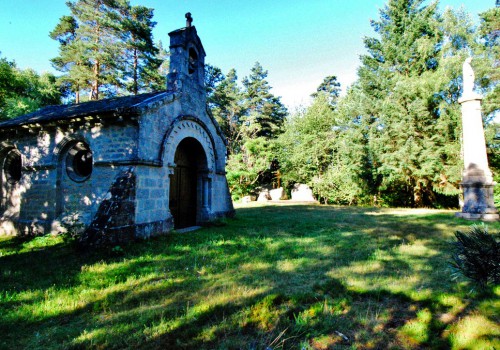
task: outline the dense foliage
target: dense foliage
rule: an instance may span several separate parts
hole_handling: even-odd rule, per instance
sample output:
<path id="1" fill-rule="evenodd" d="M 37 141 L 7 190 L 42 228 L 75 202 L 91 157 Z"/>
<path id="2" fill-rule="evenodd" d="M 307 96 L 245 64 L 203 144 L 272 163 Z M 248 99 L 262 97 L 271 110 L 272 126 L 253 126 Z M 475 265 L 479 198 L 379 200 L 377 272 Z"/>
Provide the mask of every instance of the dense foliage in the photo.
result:
<path id="1" fill-rule="evenodd" d="M 48 73 L 40 75 L 31 69 L 24 70 L 17 68 L 14 62 L 9 61 L 5 58 L 0 58 L 0 120 L 12 118 L 27 113 L 34 111 L 43 106 L 55 104 L 59 104 L 65 87 L 61 87 L 57 84 L 55 75 Z"/>
<path id="2" fill-rule="evenodd" d="M 369 157 L 373 160 L 370 166 L 371 178 L 379 178 L 367 188 L 386 204 L 416 207 L 434 205 L 440 202 L 440 195 L 457 195 L 460 176 L 460 117 L 458 101 L 459 91 L 458 79 L 461 73 L 460 65 L 466 54 L 468 38 L 464 36 L 455 43 L 451 40 L 458 34 L 455 26 L 446 26 L 448 21 L 456 18 L 452 12 L 441 18 L 436 12 L 436 3 L 426 6 L 421 5 L 424 1 L 392 0 L 380 11 L 380 21 L 373 21 L 372 25 L 380 38 L 365 38 L 368 55 L 362 56 L 362 65 L 359 71 L 359 89 L 355 91 L 365 96 L 360 111 L 355 111 L 366 131 L 364 142 L 368 144 Z M 446 32 L 449 27 L 453 29 L 451 33 Z"/>
<path id="3" fill-rule="evenodd" d="M 205 82 L 208 96 L 207 100 L 208 106 L 226 136 L 228 148 L 227 177 L 230 189 L 235 199 L 254 192 L 255 188 L 267 184 L 274 177 L 270 173 L 270 168 L 277 155 L 276 137 L 283 132 L 283 127 L 287 114 L 287 110 L 278 97 L 274 96 L 271 91 L 272 88 L 267 80 L 268 71 L 264 69 L 260 63 L 256 62 L 252 68 L 248 77 L 244 77 L 240 87 L 238 83 L 236 70 L 232 69 L 225 75 L 216 67 L 207 64 L 205 72 Z"/>
<path id="4" fill-rule="evenodd" d="M 90 100 L 94 100 L 119 94 L 143 92 L 165 88 L 165 76 L 159 75 L 159 69 L 165 57 L 161 53 L 153 41 L 152 30 L 156 24 L 153 20 L 153 9 L 142 6 L 131 6 L 128 0 L 78 0 L 67 2 L 71 15 L 61 17 L 59 22 L 49 36 L 60 43 L 60 55 L 52 60 L 53 66 L 63 73 L 61 79 L 69 85 L 75 96 L 75 101 L 79 103 L 81 91 L 88 92 Z"/>
<path id="5" fill-rule="evenodd" d="M 462 76 L 461 67 L 465 58 L 472 54 L 477 78 L 477 89 L 485 94 L 485 119 L 488 123 L 488 143 L 492 168 L 496 170 L 498 145 L 493 118 L 500 105 L 498 98 L 498 7 L 481 14 L 480 28 L 476 28 L 468 15 L 462 11 L 447 10 L 441 14 L 437 9 L 437 2 L 426 5 L 424 0 L 390 0 L 380 11 L 380 18 L 371 22 L 375 35 L 364 39 L 367 54 L 362 56 L 357 81 L 340 98 L 340 86 L 335 75 L 327 76 L 313 94 L 313 102 L 309 107 L 300 109 L 283 122 L 281 116 L 269 118 L 271 109 L 253 101 L 256 97 L 266 102 L 266 83 L 261 81 L 268 75 L 257 63 L 249 77 L 243 80 L 243 90 L 237 85 L 235 71 L 215 86 L 213 95 L 218 102 L 213 110 L 228 136 L 230 152 L 228 166 L 230 175 L 246 173 L 243 177 L 230 176 L 234 195 L 238 197 L 259 186 L 271 186 L 262 167 L 267 162 L 268 170 L 278 161 L 282 184 L 289 188 L 295 183 L 306 183 L 312 187 L 319 200 L 326 203 L 419 207 L 457 207 L 461 174 L 461 115 L 458 100 L 461 94 Z M 252 153 L 244 147 L 252 139 Z M 255 161 L 258 154 L 265 155 L 259 158 L 260 162 Z M 257 93 L 262 86 L 264 94 Z M 264 136 L 264 141 L 255 141 Z"/>

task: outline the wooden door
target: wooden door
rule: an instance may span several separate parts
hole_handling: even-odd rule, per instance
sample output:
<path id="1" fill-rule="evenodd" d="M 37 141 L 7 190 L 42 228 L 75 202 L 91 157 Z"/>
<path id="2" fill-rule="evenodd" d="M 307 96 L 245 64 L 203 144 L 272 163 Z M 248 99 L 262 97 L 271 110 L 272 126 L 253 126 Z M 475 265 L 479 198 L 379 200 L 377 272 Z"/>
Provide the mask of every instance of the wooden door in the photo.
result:
<path id="1" fill-rule="evenodd" d="M 174 218 L 174 229 L 183 228 L 196 225 L 197 203 L 197 176 L 195 167 L 183 166 L 176 166 L 173 176 L 171 177 L 170 196 L 170 210 Z"/>

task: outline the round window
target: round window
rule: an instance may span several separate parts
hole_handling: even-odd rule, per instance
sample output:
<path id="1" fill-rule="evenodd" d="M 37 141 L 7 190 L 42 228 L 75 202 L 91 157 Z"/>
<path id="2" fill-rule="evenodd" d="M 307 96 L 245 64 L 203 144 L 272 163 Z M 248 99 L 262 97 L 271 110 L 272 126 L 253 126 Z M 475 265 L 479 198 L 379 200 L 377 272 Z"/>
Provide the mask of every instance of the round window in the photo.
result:
<path id="1" fill-rule="evenodd" d="M 22 159 L 20 153 L 16 150 L 11 150 L 5 158 L 3 168 L 6 180 L 12 184 L 19 182 L 21 178 L 22 163 Z"/>
<path id="2" fill-rule="evenodd" d="M 93 166 L 93 156 L 91 151 L 87 145 L 82 142 L 77 142 L 68 152 L 66 159 L 66 168 L 68 176 L 73 180 L 77 182 L 81 182 L 87 180 L 90 176 L 92 172 Z"/>

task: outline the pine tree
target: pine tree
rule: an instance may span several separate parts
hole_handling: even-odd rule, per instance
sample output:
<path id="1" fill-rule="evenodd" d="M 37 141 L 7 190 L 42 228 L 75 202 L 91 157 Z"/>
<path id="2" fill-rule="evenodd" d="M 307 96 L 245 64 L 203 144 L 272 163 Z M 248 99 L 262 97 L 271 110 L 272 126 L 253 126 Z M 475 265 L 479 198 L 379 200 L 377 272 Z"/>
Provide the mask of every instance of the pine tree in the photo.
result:
<path id="1" fill-rule="evenodd" d="M 81 41 L 77 40 L 77 31 L 78 25 L 76 19 L 71 16 L 63 16 L 54 29 L 49 35 L 53 40 L 58 40 L 61 46 L 59 56 L 51 60 L 53 67 L 65 74 L 59 79 L 64 83 L 68 84 L 75 95 L 75 102 L 80 103 L 80 92 L 88 83 L 91 78 L 89 71 L 88 63 L 85 58 L 86 50 L 86 45 Z"/>
<path id="2" fill-rule="evenodd" d="M 500 110 L 500 24 L 500 6 L 497 2 L 497 6 L 480 14 L 481 22 L 479 30 L 479 34 L 483 40 L 484 44 L 479 51 L 479 54 L 485 58 L 487 63 L 485 69 L 480 73 L 482 77 L 481 82 L 481 86 L 488 92 L 483 103 L 483 110 L 488 115 L 493 115 Z"/>
<path id="3" fill-rule="evenodd" d="M 205 79 L 204 83 L 207 95 L 207 105 L 211 111 L 219 103 L 218 99 L 215 94 L 215 91 L 220 83 L 225 79 L 225 77 L 220 68 L 209 64 L 205 64 L 205 73 L 204 75 Z"/>
<path id="4" fill-rule="evenodd" d="M 335 106 L 340 96 L 341 89 L 341 85 L 338 81 L 336 76 L 328 76 L 324 78 L 322 83 L 318 86 L 317 91 L 310 95 L 314 98 L 318 98 L 317 97 L 322 94 L 327 94 L 329 102 L 332 107 L 336 107 Z"/>
<path id="5" fill-rule="evenodd" d="M 500 143 L 497 136 L 500 134 L 500 124 L 496 117 L 500 112 L 500 15 L 500 2 L 497 1 L 496 7 L 490 9 L 480 14 L 480 20 L 479 34 L 481 38 L 480 43 L 476 51 L 477 56 L 473 62 L 476 69 L 476 77 L 480 77 L 477 82 L 484 96 L 482 103 L 482 109 L 486 120 L 485 131 L 487 139 L 489 165 L 494 175 L 494 181 L 498 183 L 500 180 Z M 494 192 L 495 202 L 498 206 L 500 199 L 500 190 L 499 186 L 495 186 Z"/>
<path id="6" fill-rule="evenodd" d="M 76 96 L 78 103 L 80 91 L 88 91 L 90 100 L 95 100 L 105 96 L 111 96 L 121 93 L 122 86 L 126 91 L 136 94 L 143 91 L 149 91 L 159 89 L 164 87 L 165 78 L 158 73 L 163 61 L 158 48 L 154 44 L 152 36 L 152 29 L 156 23 L 152 21 L 153 15 L 153 10 L 143 6 L 131 6 L 128 0 L 77 0 L 67 2 L 71 15 L 62 17 L 50 36 L 61 44 L 59 56 L 52 60 L 54 67 L 64 73 L 61 79 L 70 85 Z"/>
<path id="7" fill-rule="evenodd" d="M 244 128 L 241 128 L 245 110 L 244 105 L 244 97 L 242 92 L 237 83 L 237 78 L 236 69 L 231 69 L 225 76 L 218 68 L 208 65 L 206 65 L 207 71 L 206 77 L 210 77 L 206 83 L 208 94 L 207 102 L 214 116 L 226 137 L 227 143 L 228 154 L 231 155 L 240 151 L 242 146 Z"/>
<path id="8" fill-rule="evenodd" d="M 91 69 L 90 74 L 90 100 L 98 100 L 102 88 L 112 94 L 111 90 L 118 85 L 118 80 L 117 65 L 120 61 L 121 55 L 123 51 L 123 42 L 116 40 L 120 32 L 121 18 L 119 11 L 122 6 L 127 6 L 120 2 L 112 0 L 78 0 L 75 2 L 67 2 L 72 14 L 79 24 L 77 31 L 77 37 L 80 42 L 86 43 L 85 58 Z"/>
<path id="9" fill-rule="evenodd" d="M 437 2 L 423 7 L 423 0 L 391 0 L 380 12 L 380 20 L 371 22 L 379 38 L 365 38 L 368 54 L 362 57 L 363 66 L 359 70 L 359 91 L 367 97 L 362 99 L 365 105 L 361 108 L 363 124 L 369 128 L 367 143 L 374 173 L 368 178 L 381 180 L 372 183 L 378 187 L 369 191 L 373 193 L 385 192 L 387 201 L 394 205 L 414 206 L 433 205 L 440 194 L 453 195 L 458 194 L 460 125 L 458 111 L 456 107 L 458 74 L 456 69 L 457 57 L 461 48 L 453 47 L 467 45 L 467 37 L 462 44 L 453 43 L 455 33 L 446 33 L 446 24 L 436 12 Z"/>
<path id="10" fill-rule="evenodd" d="M 153 9 L 142 6 L 132 6 L 124 5 L 121 10 L 122 20 L 122 26 L 123 40 L 125 44 L 124 58 L 128 59 L 124 62 L 123 73 L 124 84 L 127 90 L 135 95 L 142 91 L 148 91 L 155 90 L 160 86 L 164 89 L 165 78 L 160 76 L 158 72 L 159 68 L 164 61 L 158 57 L 160 52 L 153 41 L 152 30 L 156 24 L 153 20 Z"/>
<path id="11" fill-rule="evenodd" d="M 258 61 L 252 68 L 249 76 L 244 78 L 242 82 L 244 89 L 246 115 L 244 123 L 246 137 L 251 138 L 258 137 L 273 138 L 279 134 L 287 113 L 285 106 L 281 103 L 280 98 L 275 96 L 270 92 L 271 88 L 267 80 L 268 71 L 263 69 Z"/>

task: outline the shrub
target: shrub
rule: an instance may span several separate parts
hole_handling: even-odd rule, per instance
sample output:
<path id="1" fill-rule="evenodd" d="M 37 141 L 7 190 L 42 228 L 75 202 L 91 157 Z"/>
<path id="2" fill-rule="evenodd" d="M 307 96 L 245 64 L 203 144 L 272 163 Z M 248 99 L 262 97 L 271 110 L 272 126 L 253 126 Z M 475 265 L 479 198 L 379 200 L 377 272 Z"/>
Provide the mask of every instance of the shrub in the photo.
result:
<path id="1" fill-rule="evenodd" d="M 456 278 L 461 275 L 463 275 L 479 287 L 484 288 L 490 285 L 496 285 L 500 284 L 500 243 L 493 235 L 489 234 L 486 227 L 473 225 L 467 233 L 457 231 L 455 234 L 457 241 L 452 244 L 452 261 L 453 277 Z"/>

